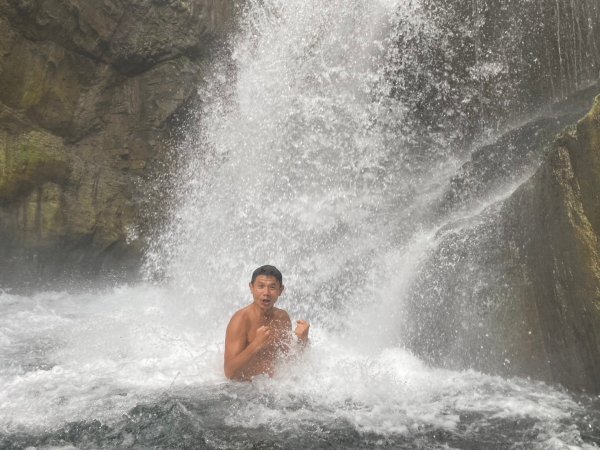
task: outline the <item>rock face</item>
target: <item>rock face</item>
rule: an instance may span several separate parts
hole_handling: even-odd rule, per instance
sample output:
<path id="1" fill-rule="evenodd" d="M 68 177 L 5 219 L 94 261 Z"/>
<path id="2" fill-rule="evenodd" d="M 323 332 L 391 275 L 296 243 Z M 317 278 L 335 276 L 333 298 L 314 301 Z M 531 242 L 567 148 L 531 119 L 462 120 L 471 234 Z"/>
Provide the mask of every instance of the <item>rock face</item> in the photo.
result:
<path id="1" fill-rule="evenodd" d="M 537 2 L 526 0 L 484 0 L 470 3 L 457 0 L 424 0 L 398 17 L 396 47 L 390 56 L 391 94 L 403 101 L 410 113 L 404 126 L 417 155 L 430 161 L 450 147 L 471 149 L 480 132 L 502 129 L 510 122 L 514 128 L 493 143 L 474 149 L 469 160 L 449 182 L 442 196 L 424 212 L 424 227 L 439 227 L 433 249 L 422 261 L 401 307 L 405 321 L 400 326 L 400 338 L 415 352 L 435 364 L 456 368 L 475 368 L 491 373 L 528 376 L 600 393 L 600 292 L 597 280 L 596 213 L 599 209 L 595 155 L 600 151 L 592 131 L 594 111 L 552 145 L 556 134 L 588 112 L 590 99 L 600 92 L 597 83 L 600 60 L 600 5 L 596 0 Z M 586 109 L 580 111 L 578 99 L 568 100 L 575 93 L 587 99 Z M 558 102 L 552 112 L 544 107 L 549 103 Z M 536 114 L 535 120 L 522 120 Z"/>
<path id="2" fill-rule="evenodd" d="M 399 14 L 396 29 L 396 50 L 391 52 L 389 68 L 393 95 L 401 99 L 410 112 L 407 132 L 422 129 L 426 143 L 438 141 L 443 149 L 449 139 L 469 144 L 478 131 L 496 127 L 507 119 L 520 114 L 528 115 L 551 101 L 561 100 L 597 79 L 600 68 L 600 4 L 595 0 L 566 0 L 544 1 L 518 0 L 480 0 L 476 2 L 457 0 L 423 0 L 405 8 L 407 13 Z"/>
<path id="3" fill-rule="evenodd" d="M 591 111 L 575 125 L 567 128 L 552 144 L 537 171 L 505 200 L 493 203 L 481 213 L 470 217 L 457 216 L 438 232 L 438 246 L 421 268 L 406 306 L 409 319 L 404 325 L 406 342 L 418 353 L 434 363 L 452 367 L 472 367 L 492 373 L 527 376 L 564 385 L 574 389 L 600 392 L 600 228 L 600 96 Z"/>
<path id="4" fill-rule="evenodd" d="M 212 45 L 225 33 L 233 12 L 233 0 L 44 0 L 40 1 L 8 0 L 0 4 L 0 286 L 55 278 L 59 273 L 79 272 L 86 277 L 111 270 L 116 274 L 134 271 L 140 259 L 141 240 L 148 217 L 144 217 L 148 175 L 165 157 L 167 144 L 178 116 L 193 99 Z"/>
<path id="5" fill-rule="evenodd" d="M 503 228 L 506 246 L 519 250 L 511 252 L 511 260 L 520 271 L 514 273 L 517 298 L 522 299 L 528 324 L 523 326 L 515 324 L 508 343 L 521 350 L 531 350 L 532 368 L 544 379 L 559 382 L 567 386 L 600 392 L 600 243 L 598 239 L 600 228 L 600 96 L 593 108 L 576 126 L 569 129 L 559 137 L 544 164 L 531 180 L 517 191 L 506 203 L 504 210 L 506 219 Z"/>

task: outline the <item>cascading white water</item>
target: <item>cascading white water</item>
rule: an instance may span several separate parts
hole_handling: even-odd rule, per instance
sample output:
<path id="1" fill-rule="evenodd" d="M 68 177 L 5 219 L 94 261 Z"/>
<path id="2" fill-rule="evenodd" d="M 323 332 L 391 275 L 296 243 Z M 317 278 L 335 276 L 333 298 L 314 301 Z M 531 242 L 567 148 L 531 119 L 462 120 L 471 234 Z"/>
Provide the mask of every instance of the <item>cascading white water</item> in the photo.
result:
<path id="1" fill-rule="evenodd" d="M 372 304 L 390 278 L 399 276 L 396 267 L 386 273 L 383 254 L 406 244 L 413 236 L 410 228 L 420 207 L 443 178 L 435 161 L 421 161 L 405 149 L 406 136 L 398 132 L 404 120 L 404 105 L 390 97 L 385 68 L 391 46 L 398 2 L 320 2 L 248 2 L 241 31 L 233 44 L 233 59 L 237 70 L 229 92 L 223 92 L 222 81 L 227 75 L 219 72 L 201 91 L 201 98 L 211 99 L 202 108 L 197 128 L 182 150 L 182 169 L 177 175 L 173 219 L 153 250 L 150 267 L 161 269 L 173 282 L 198 297 L 209 299 L 202 308 L 241 307 L 249 273 L 257 266 L 268 262 L 280 266 L 287 280 L 286 303 L 290 310 L 331 329 L 346 318 L 341 311 Z M 399 10 L 412 21 L 420 21 L 418 6 L 404 6 Z M 439 155 L 448 174 L 455 167 L 448 158 Z M 215 283 L 220 286 L 218 299 L 210 295 Z"/>
<path id="2" fill-rule="evenodd" d="M 584 411 L 569 394 L 532 382 L 430 368 L 403 348 L 396 329 L 404 295 L 421 257 L 436 244 L 433 231 L 424 226 L 422 212 L 456 165 L 449 150 L 423 160 L 423 154 L 411 154 L 410 138 L 403 133 L 406 107 L 389 96 L 386 74 L 398 14 L 421 29 L 428 26 L 418 3 L 389 0 L 248 0 L 232 49 L 232 62 L 217 64 L 210 80 L 200 89 L 204 103 L 181 151 L 170 222 L 149 253 L 148 271 L 164 275 L 163 285 L 142 285 L 86 294 L 46 293 L 27 298 L 2 293 L 0 393 L 0 432 L 10 436 L 62 429 L 66 423 L 99 420 L 112 427 L 98 446 L 127 446 L 140 437 L 127 430 L 144 419 L 132 408 L 141 403 L 160 406 L 175 396 L 175 416 L 155 414 L 151 428 L 167 426 L 161 420 L 192 421 L 188 432 L 216 448 L 234 448 L 283 436 L 284 442 L 323 444 L 335 437 L 338 446 L 404 444 L 427 447 L 442 446 L 450 435 L 461 436 L 454 442 L 485 442 L 481 430 L 500 428 L 490 441 L 501 443 L 507 428 L 533 446 L 583 445 L 578 427 L 568 420 Z M 286 290 L 279 303 L 294 319 L 305 318 L 312 322 L 312 346 L 300 359 L 283 367 L 274 379 L 260 378 L 249 384 L 228 383 L 221 372 L 224 329 L 233 311 L 250 301 L 247 285 L 252 269 L 268 262 L 283 270 Z"/>

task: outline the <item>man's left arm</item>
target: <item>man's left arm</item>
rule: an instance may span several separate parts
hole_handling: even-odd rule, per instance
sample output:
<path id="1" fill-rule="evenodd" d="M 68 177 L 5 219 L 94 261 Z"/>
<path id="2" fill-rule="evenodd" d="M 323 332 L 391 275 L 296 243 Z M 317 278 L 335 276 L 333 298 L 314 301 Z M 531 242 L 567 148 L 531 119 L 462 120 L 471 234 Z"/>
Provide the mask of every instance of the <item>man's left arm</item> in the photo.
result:
<path id="1" fill-rule="evenodd" d="M 302 345 L 305 346 L 308 344 L 309 340 L 308 335 L 310 326 L 308 322 L 304 320 L 298 320 L 296 323 L 296 327 L 294 333 L 297 337 Z"/>

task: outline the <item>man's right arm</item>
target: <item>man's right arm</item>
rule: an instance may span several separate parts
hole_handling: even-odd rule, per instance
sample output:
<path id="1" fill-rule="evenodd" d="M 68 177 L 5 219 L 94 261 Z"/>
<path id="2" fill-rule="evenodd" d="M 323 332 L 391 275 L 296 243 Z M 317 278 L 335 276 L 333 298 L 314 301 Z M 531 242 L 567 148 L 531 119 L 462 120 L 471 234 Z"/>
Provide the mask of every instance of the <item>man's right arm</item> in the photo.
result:
<path id="1" fill-rule="evenodd" d="M 244 379 L 244 371 L 250 364 L 253 358 L 268 340 L 270 331 L 268 327 L 264 326 L 258 328 L 254 340 L 246 346 L 247 326 L 245 319 L 242 314 L 236 313 L 232 318 L 227 328 L 225 342 L 224 371 L 227 378 L 240 380 Z"/>

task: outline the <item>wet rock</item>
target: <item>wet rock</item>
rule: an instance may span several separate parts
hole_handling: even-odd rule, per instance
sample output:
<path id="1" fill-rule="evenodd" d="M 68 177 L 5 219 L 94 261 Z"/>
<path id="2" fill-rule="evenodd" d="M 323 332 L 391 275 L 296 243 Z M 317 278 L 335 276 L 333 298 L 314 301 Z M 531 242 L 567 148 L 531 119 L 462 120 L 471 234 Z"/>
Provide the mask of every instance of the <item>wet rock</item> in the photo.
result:
<path id="1" fill-rule="evenodd" d="M 69 0 L 31 2 L 24 0 L 9 0 L 0 4 L 0 286 L 13 286 L 61 277 L 71 280 L 79 272 L 84 279 L 106 272 L 118 278 L 135 274 L 144 245 L 144 230 L 150 227 L 148 209 L 147 182 L 154 170 L 168 158 L 169 142 L 174 132 L 174 117 L 185 116 L 185 110 L 193 103 L 213 47 L 225 33 L 233 12 L 233 1 L 192 0 L 188 1 L 116 0 L 91 1 Z"/>
<path id="2" fill-rule="evenodd" d="M 512 255 L 512 261 L 521 268 L 518 278 L 518 294 L 535 314 L 537 320 L 530 325 L 539 325 L 527 341 L 538 340 L 540 349 L 537 359 L 546 363 L 542 378 L 600 393 L 600 247 L 598 242 L 600 199 L 600 99 L 597 98 L 594 107 L 577 125 L 566 130 L 557 140 L 546 161 L 531 180 L 508 199 L 503 209 L 505 242 L 510 247 L 521 249 Z"/>
<path id="3" fill-rule="evenodd" d="M 556 135 L 569 125 L 579 120 L 589 109 L 589 101 L 600 89 L 600 85 L 596 82 L 588 88 L 577 91 L 563 101 L 555 103 L 539 113 L 537 117 L 511 129 L 496 140 L 477 147 L 470 157 L 461 167 L 457 174 L 452 178 L 441 199 L 432 205 L 433 214 L 441 221 L 450 214 L 455 214 L 485 206 L 496 196 L 501 195 L 506 190 L 530 177 L 548 151 Z"/>
<path id="4" fill-rule="evenodd" d="M 400 99 L 409 112 L 403 131 L 413 139 L 428 145 L 436 144 L 442 152 L 449 142 L 470 145 L 479 132 L 489 129 L 501 129 L 508 120 L 529 115 L 552 101 L 561 100 L 597 79 L 600 66 L 600 6 L 596 0 L 537 2 L 526 0 L 485 0 L 473 3 L 456 0 L 425 0 L 400 8 L 396 28 L 395 49 L 390 53 L 389 76 L 392 95 Z"/>
<path id="5" fill-rule="evenodd" d="M 211 41 L 225 30 L 232 11 L 232 1 L 186 0 L 102 0 L 97 2 L 72 0 L 30 2 L 26 0 L 9 0 L 0 11 L 18 31 L 31 41 L 37 42 L 44 41 L 54 42 L 58 46 L 112 66 L 125 73 L 138 73 L 151 67 L 157 63 L 183 54 L 196 57 L 207 53 Z"/>
<path id="6" fill-rule="evenodd" d="M 600 96 L 591 110 L 584 118 L 557 137 L 537 171 L 505 200 L 492 204 L 481 213 L 450 222 L 438 232 L 438 246 L 418 272 L 407 307 L 409 320 L 404 324 L 406 340 L 415 351 L 434 363 L 456 368 L 473 367 L 487 372 L 531 377 L 580 390 L 600 392 L 600 250 L 599 237 L 600 215 Z"/>

